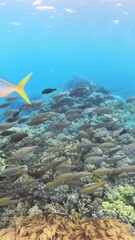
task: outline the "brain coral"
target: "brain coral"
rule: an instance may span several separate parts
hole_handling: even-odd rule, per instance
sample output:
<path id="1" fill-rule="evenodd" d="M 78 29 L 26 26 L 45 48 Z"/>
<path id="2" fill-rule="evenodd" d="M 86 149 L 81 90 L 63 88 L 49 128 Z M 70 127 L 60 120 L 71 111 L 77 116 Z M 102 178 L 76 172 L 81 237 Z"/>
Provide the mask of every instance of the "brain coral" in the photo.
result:
<path id="1" fill-rule="evenodd" d="M 67 216 L 60 216 L 52 214 L 47 217 L 39 216 L 30 217 L 24 218 L 19 218 L 8 228 L 0 231 L 0 240 L 135 240 L 135 237 L 131 235 L 130 231 L 125 224 L 121 223 L 116 219 L 109 218 L 99 219 L 101 220 L 92 219 L 84 217 L 75 212 Z"/>

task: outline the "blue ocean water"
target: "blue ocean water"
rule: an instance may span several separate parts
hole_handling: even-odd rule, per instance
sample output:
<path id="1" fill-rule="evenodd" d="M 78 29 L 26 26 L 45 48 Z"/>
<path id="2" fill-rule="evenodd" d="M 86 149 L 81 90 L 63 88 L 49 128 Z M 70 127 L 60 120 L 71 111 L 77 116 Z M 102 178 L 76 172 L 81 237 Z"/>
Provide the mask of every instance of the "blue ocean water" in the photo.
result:
<path id="1" fill-rule="evenodd" d="M 135 27 L 135 19 L 134 15 L 135 9 L 135 0 L 44 0 L 0 0 L 0 76 L 5 78 L 15 83 L 19 81 L 32 70 L 33 74 L 26 87 L 26 91 L 30 97 L 37 96 L 41 96 L 41 92 L 44 88 L 51 87 L 61 88 L 66 81 L 76 75 L 82 76 L 109 89 L 116 94 L 126 97 L 135 94 Z"/>

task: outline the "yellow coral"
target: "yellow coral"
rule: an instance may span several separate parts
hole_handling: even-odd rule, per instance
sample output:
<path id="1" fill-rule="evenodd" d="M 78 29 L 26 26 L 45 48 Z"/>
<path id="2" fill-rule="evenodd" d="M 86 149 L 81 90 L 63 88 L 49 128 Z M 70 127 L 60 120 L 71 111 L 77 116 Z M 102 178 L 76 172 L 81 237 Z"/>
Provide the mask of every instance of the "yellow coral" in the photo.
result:
<path id="1" fill-rule="evenodd" d="M 131 235 L 130 231 L 125 224 L 121 223 L 116 219 L 110 218 L 104 218 L 100 220 L 91 219 L 86 217 L 82 217 L 79 213 L 74 212 L 69 215 L 64 217 L 52 214 L 46 217 L 40 216 L 22 218 L 19 218 L 8 228 L 0 231 L 0 240 L 135 240 L 135 237 Z"/>

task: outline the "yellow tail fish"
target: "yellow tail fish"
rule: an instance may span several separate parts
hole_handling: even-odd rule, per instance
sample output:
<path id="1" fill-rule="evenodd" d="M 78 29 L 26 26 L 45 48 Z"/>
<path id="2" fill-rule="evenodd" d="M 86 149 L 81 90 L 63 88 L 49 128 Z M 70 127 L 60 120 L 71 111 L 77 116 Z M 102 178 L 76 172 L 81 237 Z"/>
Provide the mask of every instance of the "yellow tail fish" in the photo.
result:
<path id="1" fill-rule="evenodd" d="M 2 78 L 0 78 L 0 97 L 4 97 L 14 92 L 16 92 L 21 95 L 21 96 L 27 103 L 31 104 L 31 103 L 27 95 L 24 90 L 24 87 L 27 82 L 31 76 L 32 74 L 32 72 L 30 73 L 26 76 L 17 84 L 16 85 L 10 82 L 9 81 Z"/>

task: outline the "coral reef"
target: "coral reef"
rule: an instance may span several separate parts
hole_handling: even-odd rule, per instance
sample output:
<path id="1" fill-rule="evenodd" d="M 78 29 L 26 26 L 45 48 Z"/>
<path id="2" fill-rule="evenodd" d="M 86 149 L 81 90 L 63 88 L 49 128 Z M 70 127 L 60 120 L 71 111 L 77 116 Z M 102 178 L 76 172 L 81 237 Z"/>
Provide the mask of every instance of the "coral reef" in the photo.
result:
<path id="1" fill-rule="evenodd" d="M 105 211 L 109 211 L 112 210 L 117 213 L 118 216 L 125 221 L 135 223 L 135 216 L 134 201 L 135 191 L 134 187 L 131 186 L 126 184 L 125 186 L 120 186 L 113 188 L 115 189 L 110 188 L 110 191 L 106 192 L 104 199 L 102 203 L 102 207 Z"/>
<path id="2" fill-rule="evenodd" d="M 18 100 L 7 107 L 7 111 L 3 114 L 1 128 L 0 138 L 0 228 L 7 227 L 16 217 L 38 214 L 43 214 L 44 218 L 47 214 L 59 214 L 61 220 L 61 216 L 69 215 L 73 209 L 84 216 L 90 217 L 101 218 L 105 216 L 114 216 L 123 221 L 129 223 L 133 228 L 135 225 L 135 156 L 135 106 L 134 102 L 127 103 L 124 99 L 118 97 L 111 94 L 108 90 L 80 77 L 75 76 L 67 85 L 62 92 L 50 98 L 37 100 L 33 100 L 31 105 L 23 104 Z M 19 120 L 7 125 L 7 117 L 9 113 L 12 121 L 12 112 L 17 106 L 20 110 L 19 115 Z M 6 129 L 10 127 L 12 130 Z"/>
<path id="3" fill-rule="evenodd" d="M 130 232 L 129 228 L 125 224 L 121 223 L 116 219 L 110 218 L 106 218 L 98 220 L 99 219 L 91 219 L 83 217 L 78 213 L 74 212 L 68 216 L 62 217 L 63 216 L 52 215 L 52 214 L 47 217 L 46 218 L 40 215 L 36 215 L 31 217 L 23 218 L 18 218 L 13 225 L 6 229 L 0 230 L 0 239 L 3 240 L 74 240 L 72 239 L 79 240 L 84 240 L 82 239 L 89 240 L 134 240 L 135 238 Z"/>

